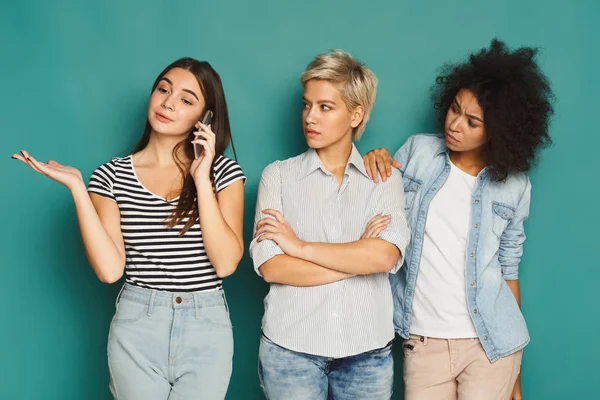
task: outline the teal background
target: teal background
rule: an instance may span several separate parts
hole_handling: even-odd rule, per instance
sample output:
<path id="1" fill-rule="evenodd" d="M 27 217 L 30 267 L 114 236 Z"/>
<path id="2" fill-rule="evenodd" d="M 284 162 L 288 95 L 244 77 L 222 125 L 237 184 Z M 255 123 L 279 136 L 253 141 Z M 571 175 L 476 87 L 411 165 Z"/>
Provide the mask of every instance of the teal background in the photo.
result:
<path id="1" fill-rule="evenodd" d="M 460 61 L 469 51 L 486 46 L 495 35 L 513 46 L 541 46 L 540 62 L 557 93 L 556 116 L 550 129 L 556 145 L 544 152 L 536 169 L 532 171 L 533 197 L 521 274 L 523 306 L 533 340 L 526 350 L 523 368 L 524 399 L 598 399 L 599 317 L 597 306 L 600 265 L 598 258 L 599 193 L 595 159 L 600 142 L 598 131 L 599 4 L 593 1 L 407 1 L 277 1 L 105 0 L 101 2 L 22 0 L 0 4 L 0 149 L 1 208 L 2 212 L 0 304 L 0 399 L 109 399 L 106 341 L 118 286 L 99 283 L 85 259 L 69 191 L 11 159 L 9 155 L 24 148 L 44 161 L 50 158 L 78 167 L 87 178 L 95 167 L 115 156 L 127 154 L 142 132 L 150 86 L 159 72 L 173 60 L 185 55 L 210 61 L 223 78 L 239 160 L 247 176 L 245 238 L 249 244 L 259 173 L 269 162 L 301 153 L 305 147 L 300 128 L 300 73 L 315 54 L 340 47 L 367 62 L 380 80 L 377 104 L 363 140 L 357 144 L 361 152 L 383 146 L 395 151 L 411 133 L 434 131 L 429 90 L 438 69 L 446 61 Z M 254 273 L 247 253 L 236 273 L 225 282 L 235 331 L 235 359 L 228 399 L 261 399 L 256 363 L 263 299 L 268 287 Z M 401 356 L 396 351 L 396 397 L 402 399 Z"/>

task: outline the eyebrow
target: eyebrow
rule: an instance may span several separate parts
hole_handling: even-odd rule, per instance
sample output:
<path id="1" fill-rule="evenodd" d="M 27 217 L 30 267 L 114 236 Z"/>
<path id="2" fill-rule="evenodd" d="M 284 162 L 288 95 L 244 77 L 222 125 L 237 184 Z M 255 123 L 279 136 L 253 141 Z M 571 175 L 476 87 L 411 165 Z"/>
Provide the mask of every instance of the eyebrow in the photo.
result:
<path id="1" fill-rule="evenodd" d="M 183 88 L 182 91 L 189 93 L 192 95 L 199 101 L 199 99 L 197 95 L 191 90 Z M 161 81 L 163 80 L 170 84 L 172 87 L 173 85 L 172 81 L 168 78 L 167 77 L 163 77 L 161 80 Z"/>
<path id="2" fill-rule="evenodd" d="M 320 104 L 327 104 L 336 105 L 336 103 L 334 101 L 330 100 L 320 100 L 315 103 Z M 311 103 L 307 98 L 303 96 L 302 99 L 304 101 L 308 103 Z"/>
<path id="3" fill-rule="evenodd" d="M 482 123 L 484 123 L 484 121 L 480 118 L 474 115 L 470 114 L 464 114 L 468 117 L 472 119 L 474 119 Z M 462 111 L 462 108 L 460 104 L 456 98 L 455 97 L 454 102 Z"/>

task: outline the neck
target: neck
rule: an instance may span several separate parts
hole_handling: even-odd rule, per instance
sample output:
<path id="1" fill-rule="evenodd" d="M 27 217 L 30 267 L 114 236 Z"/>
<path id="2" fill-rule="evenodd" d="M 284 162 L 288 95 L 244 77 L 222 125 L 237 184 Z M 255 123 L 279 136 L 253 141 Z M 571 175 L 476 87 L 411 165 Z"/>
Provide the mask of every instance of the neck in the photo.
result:
<path id="1" fill-rule="evenodd" d="M 142 159 L 146 162 L 165 167 L 175 165 L 175 161 L 173 157 L 173 151 L 176 145 L 186 138 L 183 136 L 169 136 L 157 134 L 153 130 L 150 134 L 149 144 L 140 152 L 140 159 Z M 182 158 L 185 159 L 184 147 L 180 147 L 178 155 Z"/>
<path id="2" fill-rule="evenodd" d="M 483 153 L 481 148 L 468 151 L 460 152 L 451 151 L 450 156 L 451 161 L 459 168 L 464 171 L 470 174 L 475 176 L 479 174 L 485 167 L 485 162 L 483 158 Z"/>
<path id="3" fill-rule="evenodd" d="M 341 140 L 331 145 L 321 149 L 317 149 L 316 151 L 321 161 L 327 170 L 335 174 L 336 171 L 340 169 L 345 170 L 352 151 L 352 138 L 349 134 L 346 140 L 346 136 Z"/>

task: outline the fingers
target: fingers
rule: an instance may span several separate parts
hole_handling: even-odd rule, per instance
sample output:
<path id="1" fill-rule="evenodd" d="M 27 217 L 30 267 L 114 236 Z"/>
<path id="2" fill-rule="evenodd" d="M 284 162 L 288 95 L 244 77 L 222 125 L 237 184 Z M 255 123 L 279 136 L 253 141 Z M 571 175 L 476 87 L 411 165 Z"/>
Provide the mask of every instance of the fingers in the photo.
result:
<path id="1" fill-rule="evenodd" d="M 371 225 L 372 223 L 377 221 L 378 220 L 379 220 L 384 217 L 383 216 L 382 213 L 378 213 L 368 221 L 367 226 L 367 227 Z"/>
<path id="2" fill-rule="evenodd" d="M 387 171 L 391 168 L 381 159 L 377 159 L 376 164 L 377 162 L 377 168 L 378 172 L 381 177 L 383 182 L 385 182 L 389 176 Z M 390 174 L 391 174 L 391 170 L 390 169 Z"/>
<path id="3" fill-rule="evenodd" d="M 11 157 L 14 159 L 18 160 L 24 163 L 25 164 L 27 164 L 27 162 L 24 156 L 20 154 L 13 154 Z"/>
<path id="4" fill-rule="evenodd" d="M 373 175 L 370 168 L 370 157 L 368 152 L 363 158 L 363 161 L 367 174 L 372 181 L 373 179 Z"/>
<path id="5" fill-rule="evenodd" d="M 382 226 L 388 226 L 391 221 L 391 217 L 386 217 L 385 219 L 379 220 L 375 223 L 371 224 L 369 227 L 370 230 L 376 229 Z"/>
<path id="6" fill-rule="evenodd" d="M 381 180 L 385 182 L 387 178 L 391 176 L 391 168 L 392 160 L 387 149 L 383 148 L 379 148 L 381 149 L 376 149 L 369 152 L 363 157 L 363 161 L 365 164 L 365 168 L 369 177 L 376 183 L 380 182 L 379 181 L 379 175 L 383 179 Z"/>
<path id="7" fill-rule="evenodd" d="M 34 169 L 38 172 L 43 174 L 49 177 L 52 177 L 52 170 L 44 163 L 40 162 L 36 160 L 32 157 L 29 157 L 28 160 L 30 163 L 33 169 Z"/>
<path id="8" fill-rule="evenodd" d="M 214 134 L 211 135 L 210 133 L 201 130 L 194 132 L 194 134 L 196 137 L 196 141 L 198 137 L 199 138 L 202 138 L 209 142 L 214 144 L 216 139 Z"/>
<path id="9" fill-rule="evenodd" d="M 279 233 L 278 227 L 270 225 L 263 225 L 261 228 L 257 229 L 257 230 L 254 236 L 255 238 L 260 236 L 265 233 L 271 233 L 276 234 L 274 233 Z"/>
<path id="10" fill-rule="evenodd" d="M 387 149 L 385 148 L 380 148 L 376 150 L 375 150 L 380 158 L 386 159 L 387 158 L 391 158 L 389 153 Z"/>
<path id="11" fill-rule="evenodd" d="M 383 225 L 377 227 L 365 233 L 362 237 L 363 239 L 370 238 L 377 238 L 377 237 L 387 226 L 387 224 L 383 224 Z"/>
<path id="12" fill-rule="evenodd" d="M 24 162 L 31 166 L 30 161 L 31 156 L 30 155 L 27 151 L 23 150 L 20 153 L 22 157 L 24 160 Z"/>
<path id="13" fill-rule="evenodd" d="M 264 240 L 275 240 L 276 235 L 271 233 L 266 233 L 262 235 L 257 239 L 257 242 L 260 242 Z"/>
<path id="14" fill-rule="evenodd" d="M 37 172 L 44 175 L 49 176 L 49 171 L 47 170 L 47 166 L 43 163 L 41 163 L 36 160 L 27 152 L 24 150 L 17 154 L 12 154 L 12 158 L 16 159 L 22 162 L 27 165 L 32 169 Z"/>
<path id="15" fill-rule="evenodd" d="M 379 175 L 377 171 L 377 161 L 375 157 L 374 156 L 370 158 L 369 163 L 369 167 L 372 179 L 375 183 L 378 183 L 379 181 Z"/>
<path id="16" fill-rule="evenodd" d="M 387 220 L 374 225 L 369 227 L 363 236 L 363 238 L 374 238 L 378 236 L 384 229 L 386 229 L 390 222 L 391 221 Z"/>
<path id="17" fill-rule="evenodd" d="M 200 123 L 202 122 L 197 122 L 195 125 L 195 127 L 199 129 L 199 132 L 202 131 L 208 134 L 209 136 L 214 137 L 216 136 L 214 132 L 212 131 L 211 126 L 212 125 L 207 125 Z"/>
<path id="18" fill-rule="evenodd" d="M 262 219 L 257 223 L 256 228 L 257 230 L 264 226 L 265 225 L 278 226 L 279 224 L 280 223 L 271 218 L 265 218 L 263 219 Z"/>
<path id="19" fill-rule="evenodd" d="M 269 215 L 275 218 L 276 220 L 277 221 L 281 223 L 285 223 L 285 219 L 283 217 L 282 213 L 277 210 L 271 209 L 266 209 L 261 212 L 264 214 Z"/>
<path id="20" fill-rule="evenodd" d="M 275 233 L 279 232 L 280 224 L 282 223 L 272 218 L 262 218 L 256 225 L 256 232 L 253 238 L 256 238 L 261 235 L 267 232 Z M 273 210 L 268 210 L 271 211 Z"/>
<path id="21" fill-rule="evenodd" d="M 386 177 L 388 177 L 392 176 L 392 166 L 391 162 L 387 162 L 383 165 L 385 169 L 385 171 L 384 172 Z"/>
<path id="22" fill-rule="evenodd" d="M 400 169 L 402 166 L 402 164 L 398 161 L 394 159 L 392 159 L 391 165 L 395 168 Z"/>
<path id="23" fill-rule="evenodd" d="M 390 177 L 392 173 L 391 166 L 391 161 L 394 160 L 390 158 L 389 160 L 388 158 L 388 162 L 384 163 L 385 171 L 385 176 Z"/>
<path id="24" fill-rule="evenodd" d="M 36 160 L 27 151 L 23 150 L 21 153 L 25 163 L 31 167 L 34 170 L 39 173 L 46 175 L 48 175 L 44 170 L 45 165 L 41 165 L 44 163 L 41 163 Z"/>
<path id="25" fill-rule="evenodd" d="M 371 225 L 375 224 L 390 217 L 389 215 L 385 215 L 381 213 L 379 213 L 372 218 L 371 218 L 367 224 L 367 227 Z"/>
<path id="26" fill-rule="evenodd" d="M 214 155 L 215 151 L 214 148 L 215 150 L 214 143 L 213 145 L 208 141 L 204 139 L 197 139 L 193 141 L 190 143 L 201 145 L 204 149 L 204 151 L 203 155 L 205 155 L 204 153 L 208 153 L 212 155 Z"/>
<path id="27" fill-rule="evenodd" d="M 205 153 L 208 152 L 211 156 L 215 154 L 215 141 L 214 137 L 211 137 L 207 132 L 199 131 L 195 132 L 196 138 L 190 143 L 202 145 Z"/>
<path id="28" fill-rule="evenodd" d="M 376 232 L 374 236 L 376 236 L 382 231 L 389 226 L 390 222 L 391 222 L 390 220 L 386 220 L 372 227 L 372 232 Z"/>
<path id="29" fill-rule="evenodd" d="M 391 215 L 386 215 L 378 214 L 370 220 L 367 225 L 364 233 L 360 238 L 369 238 L 376 237 L 383 230 L 388 226 L 391 221 Z"/>
<path id="30" fill-rule="evenodd" d="M 193 144 L 196 144 L 201 145 L 204 149 L 205 150 L 209 149 L 210 152 L 210 147 L 207 141 L 208 140 L 202 139 L 196 139 L 190 142 Z"/>

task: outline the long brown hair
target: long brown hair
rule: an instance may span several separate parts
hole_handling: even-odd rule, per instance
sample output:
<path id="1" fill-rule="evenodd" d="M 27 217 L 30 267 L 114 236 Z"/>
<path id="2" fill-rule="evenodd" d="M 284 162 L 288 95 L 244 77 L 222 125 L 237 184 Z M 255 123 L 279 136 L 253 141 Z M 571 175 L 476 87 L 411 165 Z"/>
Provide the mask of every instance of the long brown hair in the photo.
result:
<path id="1" fill-rule="evenodd" d="M 214 190 L 215 186 L 215 176 L 214 171 L 215 161 L 222 155 L 231 142 L 235 159 L 237 158 L 233 144 L 226 101 L 220 77 L 208 62 L 185 57 L 178 60 L 169 65 L 159 74 L 152 87 L 152 94 L 166 73 L 175 68 L 180 68 L 192 73 L 197 80 L 205 101 L 205 110 L 211 110 L 213 114 L 211 128 L 216 135 L 215 156 L 211 170 L 211 179 Z M 184 178 L 181 193 L 175 209 L 166 222 L 167 228 L 172 228 L 189 216 L 189 219 L 179 234 L 184 235 L 198 220 L 197 194 L 194 181 L 187 167 L 190 160 L 194 160 L 194 151 L 191 142 L 194 138 L 193 129 L 185 140 L 178 143 L 173 150 L 173 157 L 181 174 Z M 143 135 L 134 148 L 133 153 L 141 151 L 148 145 L 152 128 L 147 120 L 146 122 Z M 181 147 L 189 160 L 182 160 L 180 153 Z"/>

